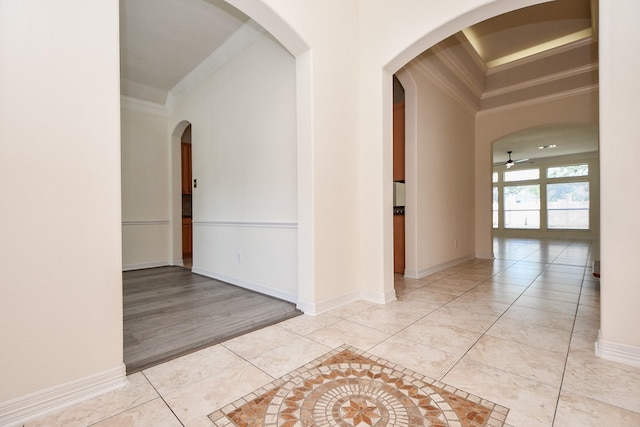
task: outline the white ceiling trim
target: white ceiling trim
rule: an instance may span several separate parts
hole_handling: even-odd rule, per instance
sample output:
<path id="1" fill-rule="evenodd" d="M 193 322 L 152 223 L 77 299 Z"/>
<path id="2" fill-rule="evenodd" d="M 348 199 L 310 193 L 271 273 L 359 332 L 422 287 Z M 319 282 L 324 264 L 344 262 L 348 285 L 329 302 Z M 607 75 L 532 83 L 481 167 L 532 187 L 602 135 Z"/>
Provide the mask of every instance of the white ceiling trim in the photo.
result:
<path id="1" fill-rule="evenodd" d="M 542 77 L 536 78 L 502 87 L 485 91 L 481 96 L 482 101 L 483 100 L 496 96 L 507 94 L 514 91 L 525 89 L 569 77 L 573 77 L 582 74 L 588 73 L 599 68 L 599 64 L 595 63 L 585 65 L 571 69 L 549 74 Z"/>
<path id="2" fill-rule="evenodd" d="M 195 87 L 204 81 L 208 78 L 232 58 L 241 52 L 265 34 L 266 31 L 259 25 L 250 19 L 237 30 L 219 47 L 174 86 L 169 92 L 165 106 L 168 110 L 172 110 L 175 100 Z"/>
<path id="3" fill-rule="evenodd" d="M 151 114 L 159 116 L 167 117 L 170 115 L 171 111 L 167 108 L 164 105 L 125 95 L 121 95 L 121 108 L 144 113 Z"/>
<path id="4" fill-rule="evenodd" d="M 488 69 L 487 76 L 527 64 L 531 64 L 544 58 L 571 51 L 580 47 L 597 43 L 597 40 L 592 36 L 551 49 L 511 62 L 497 66 Z"/>
<path id="5" fill-rule="evenodd" d="M 572 96 L 593 92 L 599 93 L 599 84 L 590 85 L 565 91 L 525 100 L 512 103 L 479 110 L 477 115 L 500 112 L 521 108 L 545 102 L 548 102 Z"/>

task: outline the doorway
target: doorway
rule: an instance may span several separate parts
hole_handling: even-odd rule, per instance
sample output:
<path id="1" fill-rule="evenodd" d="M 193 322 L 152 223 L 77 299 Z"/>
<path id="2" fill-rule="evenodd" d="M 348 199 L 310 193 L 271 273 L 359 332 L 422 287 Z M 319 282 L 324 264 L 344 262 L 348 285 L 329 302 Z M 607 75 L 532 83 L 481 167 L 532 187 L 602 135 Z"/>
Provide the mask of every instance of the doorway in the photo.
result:
<path id="1" fill-rule="evenodd" d="M 192 268 L 193 250 L 192 206 L 192 131 L 191 123 L 185 129 L 180 138 L 181 152 L 181 203 L 182 239 L 182 251 L 183 267 Z"/>

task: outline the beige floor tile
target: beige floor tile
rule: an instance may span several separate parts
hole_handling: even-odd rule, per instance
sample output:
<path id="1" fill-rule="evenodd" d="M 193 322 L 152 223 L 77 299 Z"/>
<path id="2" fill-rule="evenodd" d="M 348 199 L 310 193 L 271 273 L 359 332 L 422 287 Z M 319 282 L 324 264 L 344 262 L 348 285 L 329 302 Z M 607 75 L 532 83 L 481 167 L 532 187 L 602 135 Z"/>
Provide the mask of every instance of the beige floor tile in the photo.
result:
<path id="1" fill-rule="evenodd" d="M 574 293 L 562 292 L 532 287 L 528 289 L 524 292 L 523 296 L 539 298 L 557 301 L 561 301 L 571 303 L 578 303 L 579 298 L 580 298 L 579 294 Z"/>
<path id="2" fill-rule="evenodd" d="M 605 360 L 596 356 L 593 342 L 583 337 L 573 336 L 566 367 L 562 388 L 567 391 L 636 412 L 640 412 L 640 369 L 631 366 Z"/>
<path id="3" fill-rule="evenodd" d="M 553 427 L 573 427 L 577 426 L 582 427 L 623 426 L 640 426 L 640 413 L 629 411 L 619 407 L 588 398 L 563 390 L 560 395 L 558 406 L 554 422 Z"/>
<path id="4" fill-rule="evenodd" d="M 353 322 L 347 320 L 343 320 L 311 333 L 306 336 L 306 337 L 329 347 L 334 348 L 346 344 L 366 351 L 388 338 L 391 334 Z"/>
<path id="5" fill-rule="evenodd" d="M 252 358 L 285 344 L 299 336 L 299 335 L 277 325 L 259 330 L 233 339 L 222 343 L 223 346 L 243 358 L 248 359 Z"/>
<path id="6" fill-rule="evenodd" d="M 537 325 L 567 331 L 572 331 L 574 318 L 575 317 L 567 315 L 534 309 L 526 307 L 521 307 L 513 306 L 503 314 L 503 318 L 513 319 L 534 324 Z"/>
<path id="7" fill-rule="evenodd" d="M 579 300 L 579 304 L 584 305 L 598 307 L 600 307 L 600 297 L 599 293 L 596 295 L 591 295 L 582 293 Z"/>
<path id="8" fill-rule="evenodd" d="M 182 423 L 188 426 L 210 426 L 211 424 L 207 417 L 211 413 L 220 408 L 269 383 L 274 380 L 270 376 L 248 363 L 241 363 L 233 366 L 217 374 L 208 377 L 204 379 L 168 393 L 164 398 L 169 406 Z"/>
<path id="9" fill-rule="evenodd" d="M 341 318 L 327 314 L 320 314 L 322 315 L 315 316 L 303 315 L 292 318 L 278 324 L 280 326 L 301 335 L 307 335 L 307 334 L 342 320 Z"/>
<path id="10" fill-rule="evenodd" d="M 468 294 L 466 294 L 447 304 L 447 307 L 453 309 L 464 310 L 475 313 L 492 316 L 499 316 L 509 308 L 509 304 L 505 304 L 497 302 L 482 300 L 474 298 Z"/>
<path id="11" fill-rule="evenodd" d="M 497 320 L 498 316 L 493 316 L 475 313 L 464 310 L 461 310 L 445 306 L 424 317 L 427 319 L 443 324 L 454 326 L 461 329 L 465 329 L 470 331 L 484 333 Z"/>
<path id="12" fill-rule="evenodd" d="M 360 300 L 342 306 L 329 311 L 326 313 L 344 319 L 360 312 L 368 309 L 376 305 L 372 303 L 365 301 Z"/>
<path id="13" fill-rule="evenodd" d="M 254 365 L 274 378 L 278 378 L 323 355 L 333 349 L 306 338 L 299 337 L 292 340 L 288 343 L 248 360 Z"/>
<path id="14" fill-rule="evenodd" d="M 142 372 L 161 395 L 214 374 L 233 365 L 243 362 L 242 358 L 221 345 L 216 345 L 145 370 Z"/>
<path id="15" fill-rule="evenodd" d="M 565 355 L 499 338 L 485 335 L 474 345 L 464 358 L 518 375 L 528 379 L 560 389 L 566 356 Z"/>
<path id="16" fill-rule="evenodd" d="M 405 297 L 408 299 L 414 299 L 433 304 L 445 304 L 455 299 L 458 295 L 450 293 L 438 292 L 440 291 L 431 290 L 429 286 L 427 286 L 420 289 L 410 293 Z"/>
<path id="17" fill-rule="evenodd" d="M 491 301 L 509 305 L 513 303 L 521 294 L 520 292 L 515 293 L 509 292 L 505 292 L 484 288 L 480 284 L 480 286 L 470 291 L 460 298 L 472 298 L 480 300 Z"/>
<path id="18" fill-rule="evenodd" d="M 600 320 L 591 318 L 581 317 L 576 317 L 573 332 L 574 336 L 575 335 L 581 336 L 589 338 L 593 342 L 595 342 L 598 336 L 598 332 L 600 328 Z"/>
<path id="19" fill-rule="evenodd" d="M 181 427 L 182 425 L 162 399 L 158 398 L 151 401 L 126 411 L 115 416 L 93 425 L 95 427 L 137 427 L 142 426 L 165 427 Z"/>
<path id="20" fill-rule="evenodd" d="M 523 295 L 515 301 L 514 306 L 518 306 L 532 308 L 539 310 L 563 314 L 571 316 L 574 316 L 576 312 L 578 304 L 574 303 L 561 301 L 532 297 Z"/>
<path id="21" fill-rule="evenodd" d="M 531 380 L 491 367 L 468 360 L 463 358 L 444 378 L 444 382 L 465 391 L 479 396 L 510 409 L 507 419 L 507 423 L 518 427 L 551 427 L 559 390 L 554 387 Z"/>
<path id="22" fill-rule="evenodd" d="M 417 322 L 398 333 L 397 337 L 405 339 L 429 346 L 448 353 L 460 356 L 464 355 L 481 336 L 481 332 L 475 332 L 449 325 L 439 323 L 435 320 L 426 318 Z"/>
<path id="23" fill-rule="evenodd" d="M 382 331 L 389 334 L 394 334 L 412 324 L 421 317 L 420 316 L 399 311 L 389 310 L 382 308 L 375 307 L 356 314 L 349 318 L 350 321 Z"/>
<path id="24" fill-rule="evenodd" d="M 579 305 L 577 313 L 578 318 L 579 317 L 595 319 L 599 319 L 600 315 L 600 306 Z"/>
<path id="25" fill-rule="evenodd" d="M 442 306 L 442 304 L 436 303 L 431 303 L 419 300 L 401 297 L 394 301 L 379 307 L 382 309 L 387 310 L 399 311 L 407 314 L 416 316 L 419 318 L 424 317 Z"/>
<path id="26" fill-rule="evenodd" d="M 476 284 L 471 285 L 467 284 L 455 283 L 455 280 L 446 279 L 448 280 L 443 280 L 430 284 L 423 288 L 431 291 L 444 293 L 453 295 L 458 296 L 463 294 L 478 285 Z"/>
<path id="27" fill-rule="evenodd" d="M 158 397 L 158 393 L 141 373 L 136 373 L 127 377 L 128 383 L 124 388 L 110 392 L 99 397 L 78 404 L 61 411 L 25 424 L 25 427 L 56 426 L 75 427 L 83 427 L 103 420 L 150 401 Z"/>
<path id="28" fill-rule="evenodd" d="M 566 355 L 568 351 L 571 337 L 570 331 L 558 329 L 549 328 L 530 323 L 506 318 L 501 318 L 487 331 L 487 335 L 547 350 Z"/>
<path id="29" fill-rule="evenodd" d="M 394 336 L 372 348 L 369 353 L 373 354 L 429 377 L 433 379 L 441 379 L 444 374 L 449 371 L 454 364 L 458 361 L 459 357 L 442 351 L 435 348 L 419 344 L 418 343 Z"/>
<path id="30" fill-rule="evenodd" d="M 581 287 L 579 286 L 562 284 L 552 283 L 541 281 L 536 281 L 532 283 L 529 289 L 541 289 L 553 291 L 558 292 L 562 292 L 571 293 L 579 295 L 581 292 Z"/>

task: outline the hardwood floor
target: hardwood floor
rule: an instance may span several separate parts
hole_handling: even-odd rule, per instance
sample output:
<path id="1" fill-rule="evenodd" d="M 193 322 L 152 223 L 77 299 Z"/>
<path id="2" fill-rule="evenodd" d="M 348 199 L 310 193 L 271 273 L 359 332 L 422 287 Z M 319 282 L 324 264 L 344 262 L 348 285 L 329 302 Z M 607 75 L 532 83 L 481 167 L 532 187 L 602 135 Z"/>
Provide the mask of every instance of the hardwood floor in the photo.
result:
<path id="1" fill-rule="evenodd" d="M 179 267 L 161 267 L 149 269 L 123 272 L 124 326 L 124 359 L 128 374 L 138 371 L 188 353 L 301 314 L 294 304 L 192 273 L 187 269 Z"/>

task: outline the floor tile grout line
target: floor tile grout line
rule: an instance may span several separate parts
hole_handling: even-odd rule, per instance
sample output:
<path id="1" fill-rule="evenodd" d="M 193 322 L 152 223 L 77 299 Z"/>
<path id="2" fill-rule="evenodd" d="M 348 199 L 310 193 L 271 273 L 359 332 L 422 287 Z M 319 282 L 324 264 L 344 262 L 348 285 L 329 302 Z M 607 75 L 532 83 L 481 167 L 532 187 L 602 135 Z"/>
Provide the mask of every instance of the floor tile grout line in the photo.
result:
<path id="1" fill-rule="evenodd" d="M 555 422 L 564 384 L 565 375 L 571 350 L 571 342 L 572 344 L 574 334 L 577 317 L 578 317 L 579 302 L 576 307 L 569 343 L 565 360 L 563 368 L 560 386 L 557 398 L 553 416 L 552 421 L 552 427 L 555 423 Z M 584 283 L 584 273 L 587 271 L 587 267 L 585 265 L 583 272 L 583 279 L 581 284 L 579 296 L 578 301 L 579 301 L 582 294 Z M 588 258 L 591 251 L 590 250 L 586 257 Z"/>

